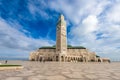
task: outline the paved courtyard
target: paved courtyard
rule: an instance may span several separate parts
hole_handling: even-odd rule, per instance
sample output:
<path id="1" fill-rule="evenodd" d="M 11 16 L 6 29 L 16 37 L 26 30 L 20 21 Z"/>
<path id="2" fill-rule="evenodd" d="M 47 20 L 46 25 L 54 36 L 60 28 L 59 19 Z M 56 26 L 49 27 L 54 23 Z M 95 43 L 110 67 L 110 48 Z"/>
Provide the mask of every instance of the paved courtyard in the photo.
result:
<path id="1" fill-rule="evenodd" d="M 107 63 L 73 63 L 75 62 L 71 63 L 65 63 L 61 62 L 63 63 L 55 62 L 44 62 L 46 63 L 41 62 L 37 62 L 21 61 L 8 61 L 8 64 L 22 64 L 24 67 L 24 69 L 20 70 L 12 70 L 0 71 L 0 80 L 120 80 L 120 64 L 119 62 L 109 63 L 111 64 Z M 0 63 L 2 62 L 1 60 Z"/>

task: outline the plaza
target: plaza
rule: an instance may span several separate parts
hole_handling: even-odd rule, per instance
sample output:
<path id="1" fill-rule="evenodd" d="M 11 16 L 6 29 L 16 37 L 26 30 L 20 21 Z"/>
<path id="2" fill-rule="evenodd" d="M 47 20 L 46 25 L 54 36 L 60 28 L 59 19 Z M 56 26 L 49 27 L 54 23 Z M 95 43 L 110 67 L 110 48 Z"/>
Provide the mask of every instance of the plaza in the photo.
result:
<path id="1" fill-rule="evenodd" d="M 0 80 L 120 80 L 120 75 L 119 77 L 120 73 L 120 63 L 118 62 L 106 63 L 90 62 L 85 62 L 87 63 L 83 62 L 84 63 L 78 62 L 80 63 L 74 62 L 43 62 L 35 61 L 37 62 L 31 61 L 8 61 L 8 64 L 20 64 L 24 66 L 24 68 L 20 70 L 8 70 L 0 71 Z M 0 61 L 0 63 L 3 63 L 3 61 Z"/>

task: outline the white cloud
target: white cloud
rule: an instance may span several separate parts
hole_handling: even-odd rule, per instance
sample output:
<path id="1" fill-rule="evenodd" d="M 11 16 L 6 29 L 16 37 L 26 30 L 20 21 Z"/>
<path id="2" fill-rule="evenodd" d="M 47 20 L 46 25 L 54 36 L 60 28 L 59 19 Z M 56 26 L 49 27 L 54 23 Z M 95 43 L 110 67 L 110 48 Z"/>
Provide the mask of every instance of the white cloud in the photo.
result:
<path id="1" fill-rule="evenodd" d="M 73 37 L 71 38 L 73 41 L 73 42 L 71 41 L 71 44 L 74 42 L 74 40 L 77 40 L 77 43 L 75 45 L 79 43 L 81 43 L 78 45 L 85 43 L 83 41 L 89 40 L 90 41 L 94 39 L 95 41 L 96 37 L 93 33 L 97 30 L 98 30 L 98 25 L 97 27 L 98 21 L 96 17 L 97 16 L 91 15 L 88 16 L 88 17 L 83 20 L 81 24 L 75 27 L 72 27 L 71 32 L 69 34 Z"/>
<path id="2" fill-rule="evenodd" d="M 110 4 L 110 2 L 106 0 L 102 1 L 96 0 L 91 0 L 87 1 L 83 0 L 78 0 L 71 2 L 68 0 L 62 1 L 59 0 L 55 1 L 51 1 L 50 3 L 50 7 L 55 10 L 59 12 L 66 14 L 65 15 L 69 20 L 70 21 L 75 24 L 79 24 L 82 20 L 83 19 L 85 19 L 83 18 L 89 15 L 96 15 L 94 16 L 101 14 L 104 9 L 105 6 L 109 4 Z"/>
<path id="3" fill-rule="evenodd" d="M 16 53 L 16 57 L 17 55 L 17 53 L 22 53 L 18 55 L 24 55 L 26 52 L 26 55 L 28 55 L 27 53 L 31 51 L 32 50 L 36 49 L 42 46 L 48 46 L 53 44 L 54 42 L 54 41 L 46 39 L 41 38 L 39 39 L 35 39 L 31 37 L 27 37 L 24 33 L 20 31 L 16 28 L 15 27 L 19 26 L 18 25 L 20 26 L 18 23 L 17 26 L 15 24 L 15 23 L 8 24 L 10 23 L 10 22 L 3 20 L 5 19 L 0 18 L 0 49 L 1 53 L 0 51 L 1 56 L 4 54 L 11 54 L 11 55 L 15 53 Z"/>
<path id="4" fill-rule="evenodd" d="M 114 23 L 112 22 L 116 23 L 120 23 L 120 1 L 116 1 L 116 3 L 112 4 L 109 10 L 107 11 L 106 16 L 107 21 L 111 22 L 109 23 Z"/>
<path id="5" fill-rule="evenodd" d="M 44 19 L 47 20 L 52 18 L 52 16 L 47 13 L 46 10 L 47 8 L 48 10 L 48 7 L 44 0 L 40 1 L 42 0 L 35 0 L 37 1 L 29 0 L 28 3 L 28 5 L 27 6 L 29 11 L 32 15 L 33 19 L 35 19 L 35 20 L 39 18 L 39 20 L 41 16 L 43 20 Z"/>
<path id="6" fill-rule="evenodd" d="M 98 22 L 97 17 L 93 15 L 91 15 L 89 16 L 82 21 L 83 26 L 80 26 L 86 29 L 84 31 L 88 34 L 92 32 L 96 31 L 98 26 L 97 27 Z"/>

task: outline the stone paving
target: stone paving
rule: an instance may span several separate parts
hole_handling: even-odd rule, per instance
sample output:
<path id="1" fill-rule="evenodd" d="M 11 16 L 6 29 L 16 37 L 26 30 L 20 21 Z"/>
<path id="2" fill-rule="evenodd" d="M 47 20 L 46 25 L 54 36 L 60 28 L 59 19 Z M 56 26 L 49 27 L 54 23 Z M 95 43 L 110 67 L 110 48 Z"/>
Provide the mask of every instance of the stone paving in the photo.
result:
<path id="1" fill-rule="evenodd" d="M 73 63 L 75 62 L 70 63 L 66 62 L 68 63 L 61 62 L 63 63 L 57 62 L 44 62 L 46 63 L 41 62 L 37 62 L 21 61 L 9 61 L 9 64 L 13 64 L 11 63 L 18 64 L 22 64 L 24 67 L 24 69 L 20 70 L 10 70 L 0 71 L 0 80 L 120 80 L 120 64 L 119 62 L 109 63 Z"/>

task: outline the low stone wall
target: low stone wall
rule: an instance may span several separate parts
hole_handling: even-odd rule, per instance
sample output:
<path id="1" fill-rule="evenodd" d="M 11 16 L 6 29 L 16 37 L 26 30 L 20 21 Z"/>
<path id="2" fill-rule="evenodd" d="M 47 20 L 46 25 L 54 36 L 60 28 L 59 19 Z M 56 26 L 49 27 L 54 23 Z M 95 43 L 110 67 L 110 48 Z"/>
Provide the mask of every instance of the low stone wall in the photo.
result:
<path id="1" fill-rule="evenodd" d="M 14 67 L 0 67 L 0 70 L 17 70 L 25 68 L 22 66 L 16 66 Z"/>

